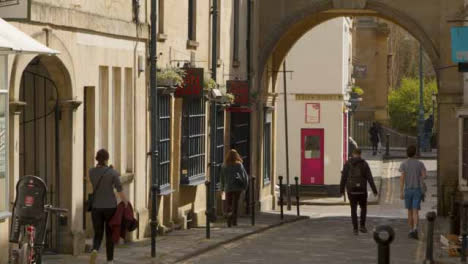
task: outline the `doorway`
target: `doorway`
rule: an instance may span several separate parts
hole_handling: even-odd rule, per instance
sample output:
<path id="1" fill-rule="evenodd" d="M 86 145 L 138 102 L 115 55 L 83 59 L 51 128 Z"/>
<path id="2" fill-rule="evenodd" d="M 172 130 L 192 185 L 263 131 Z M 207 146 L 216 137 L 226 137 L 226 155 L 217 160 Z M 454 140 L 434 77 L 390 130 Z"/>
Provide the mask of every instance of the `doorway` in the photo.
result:
<path id="1" fill-rule="evenodd" d="M 302 129 L 301 134 L 301 185 L 324 185 L 324 129 Z"/>

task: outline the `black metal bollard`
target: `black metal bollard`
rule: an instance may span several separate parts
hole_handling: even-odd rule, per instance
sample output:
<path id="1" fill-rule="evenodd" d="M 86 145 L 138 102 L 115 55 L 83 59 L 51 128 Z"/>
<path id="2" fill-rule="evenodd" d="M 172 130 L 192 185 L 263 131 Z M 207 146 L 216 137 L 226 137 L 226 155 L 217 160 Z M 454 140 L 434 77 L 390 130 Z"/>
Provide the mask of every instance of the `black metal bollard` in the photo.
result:
<path id="1" fill-rule="evenodd" d="M 393 241 L 395 237 L 395 233 L 393 229 L 389 226 L 385 225 L 381 226 L 379 226 L 375 229 L 374 234 L 374 240 L 377 242 L 378 246 L 378 264 L 390 264 L 390 245 Z"/>
<path id="2" fill-rule="evenodd" d="M 211 211 L 210 200 L 210 181 L 205 181 L 206 193 L 206 209 L 205 213 L 206 217 L 206 238 L 209 239 L 210 239 L 211 232 L 210 227 L 210 215 Z"/>
<path id="3" fill-rule="evenodd" d="M 468 225 L 467 220 L 468 222 L 467 215 L 468 207 L 468 203 L 463 203 L 461 210 L 461 231 L 462 239 L 461 256 L 461 260 L 462 264 L 467 262 L 467 257 L 466 253 L 468 246 L 467 235 L 468 237 Z"/>
<path id="4" fill-rule="evenodd" d="M 298 216 L 300 216 L 300 202 L 299 185 L 299 178 L 297 177 L 295 177 L 296 196 L 297 215 Z"/>
<path id="5" fill-rule="evenodd" d="M 390 134 L 386 134 L 386 154 L 385 154 L 387 157 L 390 156 Z"/>
<path id="6" fill-rule="evenodd" d="M 252 176 L 252 180 L 250 188 L 251 192 L 251 203 L 250 201 L 251 207 L 251 225 L 254 226 L 255 226 L 255 212 L 256 208 L 255 193 L 255 183 L 256 177 L 254 176 Z"/>
<path id="7" fill-rule="evenodd" d="M 428 223 L 427 228 L 427 234 L 426 239 L 427 237 L 426 244 L 426 258 L 424 262 L 424 264 L 434 264 L 433 252 L 434 242 L 433 244 L 434 228 L 434 223 L 436 219 L 436 213 L 434 212 L 428 212 L 426 216 L 427 222 Z"/>
<path id="8" fill-rule="evenodd" d="M 279 198 L 281 214 L 281 220 L 285 219 L 284 218 L 283 200 L 283 176 L 279 176 L 279 184 L 280 198 Z"/>

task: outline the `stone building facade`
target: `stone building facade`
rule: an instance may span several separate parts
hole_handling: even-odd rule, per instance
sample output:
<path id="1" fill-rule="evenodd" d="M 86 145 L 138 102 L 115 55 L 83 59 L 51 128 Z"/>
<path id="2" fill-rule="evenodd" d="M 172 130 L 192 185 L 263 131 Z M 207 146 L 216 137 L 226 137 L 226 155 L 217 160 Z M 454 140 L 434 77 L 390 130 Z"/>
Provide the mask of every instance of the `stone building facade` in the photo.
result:
<path id="1" fill-rule="evenodd" d="M 149 235 L 149 224 L 151 173 L 150 147 L 149 90 L 149 63 L 148 58 L 150 1 L 37 0 L 22 2 L 27 10 L 25 18 L 12 18 L 9 22 L 45 45 L 60 52 L 57 56 L 11 55 L 9 62 L 10 119 L 9 158 L 10 202 L 14 201 L 15 194 L 14 187 L 20 176 L 33 174 L 42 177 L 49 187 L 48 201 L 69 210 L 67 221 L 61 225 L 53 221 L 50 233 L 50 247 L 64 253 L 83 253 L 86 239 L 92 236 L 90 216 L 85 212 L 84 201 L 92 189 L 86 173 L 94 164 L 94 153 L 101 148 L 107 148 L 111 155 L 111 163 L 121 173 L 125 191 L 133 205 L 140 223 L 139 229 L 132 234 L 131 240 L 137 240 Z M 204 181 L 209 178 L 210 115 L 209 104 L 203 99 L 183 98 L 169 94 L 160 96 L 161 150 L 161 170 L 160 183 L 165 186 L 158 201 L 160 232 L 190 225 L 201 226 L 205 225 L 206 193 Z M 203 69 L 206 77 L 212 72 L 211 58 L 211 0 L 196 0 L 180 1 L 158 0 L 158 68 L 190 66 Z M 228 80 L 247 80 L 246 58 L 247 0 L 218 1 L 220 7 L 218 51 L 217 65 L 218 85 L 223 88 Z M 224 151 L 231 147 L 236 147 L 231 131 L 231 126 L 243 127 L 230 119 L 235 114 L 221 107 L 218 112 L 217 146 L 218 162 L 222 162 Z M 0 263 L 7 258 L 9 221 L 0 222 Z M 262 208 L 271 208 L 273 191 L 262 192 L 258 191 L 257 199 L 271 201 Z M 248 123 L 243 133 L 249 138 L 249 119 L 235 117 Z M 255 166 L 250 157 L 247 148 L 244 152 L 245 161 Z M 196 129 L 192 131 L 186 124 L 195 124 Z M 0 8 L 1 17 L 7 16 L 4 11 Z M 217 202 L 220 211 L 221 202 Z"/>

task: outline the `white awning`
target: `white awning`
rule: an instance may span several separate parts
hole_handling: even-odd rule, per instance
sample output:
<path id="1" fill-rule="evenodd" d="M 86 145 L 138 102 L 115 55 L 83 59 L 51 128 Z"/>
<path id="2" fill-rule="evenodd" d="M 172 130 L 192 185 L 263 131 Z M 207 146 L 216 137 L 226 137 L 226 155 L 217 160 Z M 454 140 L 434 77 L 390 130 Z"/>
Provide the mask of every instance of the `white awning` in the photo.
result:
<path id="1" fill-rule="evenodd" d="M 47 54 L 51 55 L 60 53 L 58 51 L 51 49 L 47 47 L 10 24 L 4 20 L 0 18 L 0 54 L 19 53 L 42 54 Z"/>

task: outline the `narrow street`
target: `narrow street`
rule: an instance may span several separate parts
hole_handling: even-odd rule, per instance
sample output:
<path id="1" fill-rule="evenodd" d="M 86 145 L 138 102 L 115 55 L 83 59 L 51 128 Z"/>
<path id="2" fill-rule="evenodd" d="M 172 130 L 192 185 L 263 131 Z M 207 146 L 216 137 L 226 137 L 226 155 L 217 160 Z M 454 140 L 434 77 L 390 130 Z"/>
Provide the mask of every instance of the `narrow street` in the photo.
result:
<path id="1" fill-rule="evenodd" d="M 370 232 L 356 237 L 352 232 L 348 206 L 302 206 L 302 213 L 311 217 L 311 219 L 283 226 L 227 245 L 206 254 L 190 260 L 185 263 L 307 263 L 330 263 L 334 264 L 349 263 L 376 263 L 377 247 L 372 237 L 372 229 L 379 225 L 386 224 L 392 226 L 396 233 L 396 239 L 392 244 L 391 251 L 392 263 L 404 264 L 408 263 L 422 263 L 424 256 L 424 236 L 421 232 L 419 241 L 409 240 L 407 236 L 406 212 L 400 199 L 399 192 L 398 163 L 384 163 L 384 177 L 381 188 L 380 205 L 369 205 L 369 211 L 368 228 Z M 436 202 L 435 192 L 436 174 L 436 161 L 424 161 L 430 174 L 426 182 L 428 186 L 428 197 L 423 206 L 420 216 L 423 216 L 434 207 Z M 424 223 L 419 228 L 424 229 Z"/>

